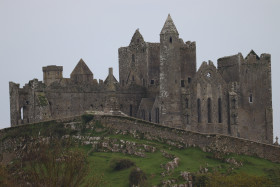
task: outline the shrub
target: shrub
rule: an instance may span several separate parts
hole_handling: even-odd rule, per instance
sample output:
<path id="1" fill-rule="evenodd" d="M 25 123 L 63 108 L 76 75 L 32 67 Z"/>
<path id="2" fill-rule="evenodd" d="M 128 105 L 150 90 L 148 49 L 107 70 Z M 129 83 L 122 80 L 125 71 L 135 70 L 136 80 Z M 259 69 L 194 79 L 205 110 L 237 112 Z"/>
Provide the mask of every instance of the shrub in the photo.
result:
<path id="1" fill-rule="evenodd" d="M 0 164 L 0 186 L 1 186 L 9 187 L 16 186 L 16 184 L 14 184 L 12 177 L 8 172 L 6 167 Z"/>
<path id="2" fill-rule="evenodd" d="M 208 181 L 209 181 L 209 177 L 206 175 L 200 174 L 202 175 L 197 175 L 193 176 L 193 185 L 199 187 L 205 187 Z"/>
<path id="3" fill-rule="evenodd" d="M 145 173 L 141 170 L 139 169 L 141 168 L 133 168 L 130 174 L 129 179 L 129 186 L 136 186 L 140 187 L 143 186 L 147 186 L 147 178 Z"/>
<path id="4" fill-rule="evenodd" d="M 71 187 L 78 186 L 99 186 L 103 183 L 102 176 L 93 175 L 88 177 L 89 170 L 89 166 L 87 162 L 87 156 L 84 152 L 79 150 L 75 148 L 70 147 L 72 143 L 70 142 L 63 142 L 57 139 L 47 143 L 41 142 L 37 142 L 34 144 L 29 145 L 27 150 L 23 152 L 22 159 L 11 166 L 9 173 L 13 175 L 13 179 L 15 183 L 22 184 L 30 184 L 30 186 L 44 186 L 48 187 L 55 186 L 67 186 Z M 20 184 L 15 186 L 21 186 Z"/>
<path id="5" fill-rule="evenodd" d="M 116 158 L 112 160 L 110 165 L 112 169 L 117 170 L 117 171 L 129 168 L 136 165 L 135 164 L 133 161 L 132 161 L 128 159 L 122 159 Z"/>
<path id="6" fill-rule="evenodd" d="M 93 115 L 89 114 L 86 114 L 82 115 L 82 122 L 85 124 L 91 121 L 94 117 Z"/>

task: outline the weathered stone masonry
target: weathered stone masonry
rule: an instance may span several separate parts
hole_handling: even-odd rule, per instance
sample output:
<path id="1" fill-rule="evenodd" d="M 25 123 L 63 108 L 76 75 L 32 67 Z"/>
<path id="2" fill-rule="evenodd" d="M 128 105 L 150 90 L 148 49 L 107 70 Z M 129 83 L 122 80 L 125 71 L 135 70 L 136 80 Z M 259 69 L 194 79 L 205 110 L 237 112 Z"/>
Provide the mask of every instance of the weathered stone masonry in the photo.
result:
<path id="1" fill-rule="evenodd" d="M 217 68 L 212 61 L 202 63 L 197 71 L 196 64 L 196 42 L 185 42 L 181 39 L 174 23 L 169 14 L 167 19 L 160 33 L 160 43 L 147 43 L 137 29 L 134 34 L 128 47 L 119 47 L 119 82 L 114 76 L 111 67 L 105 81 L 101 80 L 97 81 L 85 62 L 81 59 L 71 74 L 70 78 L 63 78 L 63 66 L 51 66 L 43 67 L 44 77 L 43 82 L 33 79 L 21 89 L 18 84 L 10 82 L 10 109 L 12 126 L 78 115 L 88 111 L 121 111 L 126 114 L 166 126 L 205 133 L 216 133 L 238 137 L 271 144 L 273 140 L 272 100 L 271 79 L 271 56 L 267 54 L 257 55 L 253 50 L 244 58 L 241 53 L 218 59 Z"/>
<path id="2" fill-rule="evenodd" d="M 136 118 L 122 116 L 104 115 L 94 115 L 94 121 L 98 121 L 105 127 L 109 129 L 111 133 L 120 132 L 127 134 L 135 135 L 135 133 L 142 134 L 145 139 L 162 142 L 182 148 L 193 147 L 198 147 L 207 152 L 217 152 L 225 154 L 231 153 L 240 154 L 251 156 L 255 156 L 266 159 L 271 161 L 280 163 L 280 150 L 279 146 L 261 143 L 235 137 L 218 134 L 208 134 L 189 131 L 164 126 L 154 123 L 149 122 Z M 22 129 L 22 132 L 28 130 L 29 125 L 23 125 L 0 130 L 0 139 L 4 139 L 0 145 L 0 153 L 7 154 L 9 155 L 9 152 L 17 152 L 17 150 L 22 150 L 22 146 L 26 144 L 31 143 L 30 136 L 19 135 L 19 137 L 11 137 L 3 138 L 5 137 L 14 130 L 19 131 L 16 128 Z M 81 128 L 81 117 L 79 116 L 57 120 L 57 122 L 64 124 L 64 128 L 72 128 L 76 123 L 78 127 L 73 129 L 76 129 Z M 85 127 L 90 129 L 92 126 L 86 125 Z M 47 137 L 40 137 L 46 140 Z M 49 123 L 46 123 L 46 129 Z M 71 124 L 70 126 L 66 124 Z"/>

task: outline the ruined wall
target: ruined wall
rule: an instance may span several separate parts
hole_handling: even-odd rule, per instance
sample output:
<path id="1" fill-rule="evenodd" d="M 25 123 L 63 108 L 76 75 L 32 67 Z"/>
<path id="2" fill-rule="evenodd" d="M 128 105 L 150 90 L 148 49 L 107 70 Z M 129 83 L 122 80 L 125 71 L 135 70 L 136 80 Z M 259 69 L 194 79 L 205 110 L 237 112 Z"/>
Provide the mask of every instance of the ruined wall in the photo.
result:
<path id="1" fill-rule="evenodd" d="M 255 54 L 251 52 L 245 59 L 245 60 L 241 67 L 240 80 L 240 88 L 239 109 L 238 120 L 240 137 L 242 137 L 254 140 L 268 143 L 272 143 L 273 139 L 272 122 L 272 104 L 271 81 L 271 58 L 269 54 L 262 54 L 260 58 Z"/>
<path id="2" fill-rule="evenodd" d="M 248 155 L 249 156 L 255 156 L 266 159 L 271 161 L 280 163 L 280 147 L 278 146 L 261 143 L 256 142 L 240 138 L 216 134 L 199 133 L 195 132 L 166 127 L 156 124 L 147 122 L 139 119 L 127 117 L 117 116 L 95 115 L 94 120 L 102 122 L 100 123 L 107 128 L 111 129 L 110 133 L 114 131 L 136 134 L 134 133 L 142 134 L 145 139 L 147 139 L 171 144 L 176 146 L 180 145 L 181 148 L 194 147 L 198 147 L 207 152 L 218 152 L 226 154 L 231 153 Z M 17 149 L 20 149 L 33 138 L 29 136 L 23 136 L 27 134 L 29 126 L 36 125 L 38 124 L 31 124 L 29 125 L 24 125 L 0 130 L 0 139 L 2 140 L 0 146 L 0 153 L 3 153 L 11 151 L 16 152 Z M 79 116 L 57 120 L 58 123 L 70 124 L 72 125 L 64 125 L 64 128 L 73 128 L 73 121 L 75 121 L 78 125 L 82 118 Z M 49 122 L 43 122 L 44 128 L 48 128 Z M 21 131 L 23 135 L 17 133 L 15 137 L 15 132 Z M 91 129 L 88 125 L 85 127 Z"/>
<path id="3" fill-rule="evenodd" d="M 41 121 L 44 120 L 51 119 L 48 101 L 46 97 L 44 92 L 45 84 L 44 84 L 36 79 L 32 80 L 22 88 L 19 88 L 19 84 L 16 84 L 12 82 L 10 82 L 10 96 L 11 116 L 11 126 Z"/>
<path id="4" fill-rule="evenodd" d="M 191 102 L 190 106 L 192 109 L 191 121 L 192 120 L 191 126 L 191 130 L 200 132 L 211 133 L 227 134 L 227 108 L 228 110 L 227 101 L 227 86 L 225 82 L 214 65 L 210 60 L 209 63 L 203 62 L 196 75 L 193 82 L 191 90 Z"/>
<path id="5" fill-rule="evenodd" d="M 139 105 L 142 97 L 145 97 L 145 90 L 141 88 L 138 88 L 135 86 L 129 89 L 119 89 L 115 91 L 109 91 L 107 85 L 101 84 L 99 85 L 81 85 L 74 87 L 74 85 L 69 85 L 65 88 L 61 87 L 55 90 L 54 89 L 46 90 L 46 95 L 50 103 L 51 111 L 52 116 L 56 119 L 62 116 L 72 116 L 84 113 L 84 112 L 89 110 L 100 111 L 104 111 L 106 102 L 112 96 L 116 98 L 118 102 L 120 110 L 128 115 L 136 116 Z"/>
<path id="6" fill-rule="evenodd" d="M 229 56 L 221 58 L 219 58 L 217 63 L 218 65 L 218 70 L 221 75 L 223 78 L 227 83 L 232 82 L 239 82 L 240 80 L 240 67 L 244 60 L 242 54 L 240 53 L 236 54 L 238 55 Z"/>
<path id="7" fill-rule="evenodd" d="M 190 84 L 196 73 L 196 44 L 197 43 L 188 41 L 184 44 L 181 45 L 180 50 L 180 56 L 181 70 L 181 87 L 185 87 L 186 85 Z"/>
<path id="8" fill-rule="evenodd" d="M 147 43 L 148 45 L 148 77 L 147 84 L 149 89 L 148 90 L 148 96 L 152 98 L 155 98 L 159 93 L 159 81 L 160 67 L 159 69 L 160 63 L 160 44 L 158 43 Z"/>
<path id="9" fill-rule="evenodd" d="M 20 117 L 20 113 L 19 100 L 19 84 L 16 84 L 12 82 L 9 82 L 10 105 L 10 112 L 11 126 L 14 126 L 18 124 L 18 121 Z"/>
<path id="10" fill-rule="evenodd" d="M 146 122 L 138 119 L 133 119 L 125 117 L 104 116 L 95 119 L 100 119 L 102 123 L 107 127 L 118 130 L 127 131 L 135 131 L 140 133 L 144 133 L 144 137 L 148 137 L 157 140 L 170 141 L 182 143 L 186 147 L 195 146 L 199 147 L 203 150 L 209 152 L 216 152 L 229 153 L 242 154 L 251 156 L 255 156 L 273 161 L 274 162 L 280 162 L 280 148 L 277 146 L 261 143 L 256 142 L 240 138 L 216 134 L 199 133 L 171 128 Z"/>
<path id="11" fill-rule="evenodd" d="M 148 69 L 147 70 L 148 62 L 148 54 L 147 45 L 139 31 L 140 30 L 136 30 L 134 34 L 128 47 L 124 47 L 119 49 L 119 71 L 120 79 L 121 86 L 124 86 L 132 83 L 146 87 L 147 86 L 148 74 L 147 75 Z"/>

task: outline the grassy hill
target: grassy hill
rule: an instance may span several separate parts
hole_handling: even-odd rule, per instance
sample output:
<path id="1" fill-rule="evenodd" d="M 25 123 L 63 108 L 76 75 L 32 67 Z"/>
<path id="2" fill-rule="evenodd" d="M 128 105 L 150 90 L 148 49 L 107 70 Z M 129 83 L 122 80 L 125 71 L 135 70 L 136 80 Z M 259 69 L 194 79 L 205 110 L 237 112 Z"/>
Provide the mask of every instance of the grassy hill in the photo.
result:
<path id="1" fill-rule="evenodd" d="M 277 186 L 280 182 L 280 164 L 259 158 L 242 155 L 203 152 L 202 150 L 196 147 L 182 148 L 173 143 L 167 143 L 160 141 L 148 140 L 136 132 L 131 133 L 121 132 L 106 128 L 99 121 L 91 120 L 91 116 L 85 116 L 80 120 L 72 121 L 67 123 L 54 121 L 22 126 L 6 130 L 0 137 L 1 142 L 8 142 L 12 140 L 16 143 L 24 140 L 25 144 L 23 147 L 33 141 L 40 141 L 52 137 L 62 141 L 68 139 L 72 142 L 70 149 L 82 151 L 86 156 L 86 164 L 89 168 L 86 173 L 86 180 L 92 180 L 92 176 L 102 180 L 101 186 L 125 187 L 129 185 L 133 169 L 138 167 L 145 177 L 143 186 L 171 186 L 177 184 L 188 184 L 192 183 L 195 186 L 205 186 L 205 183 L 212 181 L 212 187 L 215 181 L 222 181 L 226 184 L 233 184 L 233 181 L 238 182 L 255 182 L 257 187 L 260 184 L 265 184 L 271 186 Z M 6 163 L 11 167 L 14 162 Z M 248 184 L 247 186 L 252 186 L 253 183 Z M 221 185 L 216 182 L 216 186 Z M 116 169 L 117 164 L 120 168 Z M 46 141 L 53 141 L 51 139 Z"/>

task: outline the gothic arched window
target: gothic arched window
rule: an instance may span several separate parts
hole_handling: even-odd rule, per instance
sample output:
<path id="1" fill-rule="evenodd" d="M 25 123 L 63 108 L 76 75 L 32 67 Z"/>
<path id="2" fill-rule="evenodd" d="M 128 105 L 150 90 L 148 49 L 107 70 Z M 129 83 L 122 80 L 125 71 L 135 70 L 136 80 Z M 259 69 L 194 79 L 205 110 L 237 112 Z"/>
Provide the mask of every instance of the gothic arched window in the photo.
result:
<path id="1" fill-rule="evenodd" d="M 212 111 L 211 100 L 209 97 L 207 100 L 207 105 L 208 119 L 208 123 L 212 123 Z"/>
<path id="2" fill-rule="evenodd" d="M 222 105 L 221 98 L 219 98 L 218 101 L 218 123 L 222 123 Z"/>
<path id="3" fill-rule="evenodd" d="M 198 123 L 201 123 L 201 104 L 200 99 L 197 99 L 197 113 L 198 119 Z"/>

